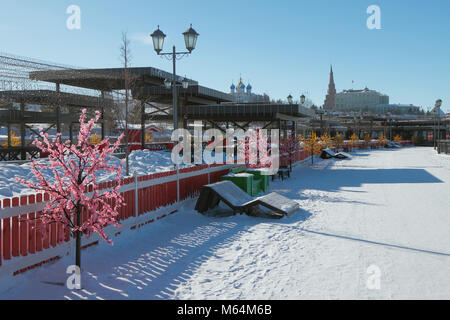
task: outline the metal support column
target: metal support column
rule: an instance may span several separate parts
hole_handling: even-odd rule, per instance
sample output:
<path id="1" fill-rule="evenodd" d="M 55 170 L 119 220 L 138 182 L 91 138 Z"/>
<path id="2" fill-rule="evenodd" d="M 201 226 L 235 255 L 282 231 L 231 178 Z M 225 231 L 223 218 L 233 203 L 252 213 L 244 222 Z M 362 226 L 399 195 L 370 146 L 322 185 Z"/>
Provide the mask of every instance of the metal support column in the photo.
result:
<path id="1" fill-rule="evenodd" d="M 56 108 L 56 125 L 57 133 L 61 133 L 60 113 L 60 107 L 59 102 L 58 100 L 58 104 Z M 60 84 L 58 83 L 56 83 L 56 92 L 59 93 L 60 93 Z"/>
<path id="2" fill-rule="evenodd" d="M 7 125 L 7 141 L 8 147 L 11 147 L 11 126 L 9 122 Z"/>
<path id="3" fill-rule="evenodd" d="M 69 125 L 69 138 L 72 145 L 73 143 L 73 125 L 72 121 Z"/>
<path id="4" fill-rule="evenodd" d="M 21 118 L 20 128 L 21 144 L 21 160 L 26 160 L 26 152 L 25 147 L 26 149 L 26 145 L 25 134 L 26 136 L 25 127 L 25 118 L 24 114 L 25 110 L 25 105 L 22 101 L 20 104 Z"/>
<path id="5" fill-rule="evenodd" d="M 145 110 L 145 104 L 142 100 L 141 102 L 141 146 L 143 150 L 145 146 Z"/>
<path id="6" fill-rule="evenodd" d="M 102 140 L 105 139 L 105 122 L 104 111 L 105 113 L 104 104 L 105 104 L 104 91 L 101 91 L 101 121 L 102 119 L 101 128 L 101 138 Z"/>

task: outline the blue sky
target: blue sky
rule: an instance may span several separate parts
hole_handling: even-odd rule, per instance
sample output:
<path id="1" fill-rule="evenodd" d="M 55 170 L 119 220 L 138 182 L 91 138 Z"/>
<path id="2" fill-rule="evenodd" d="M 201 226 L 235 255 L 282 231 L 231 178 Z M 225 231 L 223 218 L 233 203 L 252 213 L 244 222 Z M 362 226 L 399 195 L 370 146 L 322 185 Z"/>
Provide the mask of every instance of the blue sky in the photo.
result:
<path id="1" fill-rule="evenodd" d="M 178 73 L 197 80 L 203 85 L 227 92 L 232 81 L 237 83 L 241 74 L 246 83 L 250 81 L 255 92 L 265 92 L 275 99 L 283 99 L 290 94 L 297 98 L 304 92 L 318 105 L 323 104 L 328 84 L 330 64 L 333 64 L 337 90 L 349 89 L 355 80 L 354 89 L 367 87 L 389 94 L 391 103 L 408 103 L 423 106 L 427 111 L 438 97 L 443 99 L 444 110 L 450 113 L 450 12 L 450 0 L 417 1 L 413 0 L 376 0 L 255 1 L 213 0 L 169 1 L 137 0 L 120 1 L 54 0 L 28 1 L 15 0 L 2 3 L 0 10 L 0 51 L 82 67 L 120 67 L 119 49 L 122 31 L 127 31 L 131 40 L 132 66 L 151 66 L 170 71 L 172 63 L 155 55 L 149 36 L 159 24 L 167 36 L 164 49 L 170 49 L 173 44 L 180 50 L 184 49 L 183 33 L 191 22 L 200 35 L 197 48 L 192 55 L 179 61 L 177 65 Z M 67 7 L 73 4 L 81 7 L 81 30 L 66 29 Z M 370 30 L 366 27 L 367 7 L 374 4 L 381 8 L 381 30 Z"/>

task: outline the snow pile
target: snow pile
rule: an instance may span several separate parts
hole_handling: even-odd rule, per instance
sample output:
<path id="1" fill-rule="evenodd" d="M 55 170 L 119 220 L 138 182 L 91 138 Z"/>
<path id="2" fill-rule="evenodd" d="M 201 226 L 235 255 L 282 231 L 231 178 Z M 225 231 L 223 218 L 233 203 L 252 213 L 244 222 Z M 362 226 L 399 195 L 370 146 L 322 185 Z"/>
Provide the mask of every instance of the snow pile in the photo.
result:
<path id="1" fill-rule="evenodd" d="M 130 174 L 136 173 L 138 175 L 146 175 L 159 172 L 174 170 L 174 165 L 171 159 L 171 152 L 159 151 L 139 150 L 131 152 L 129 157 L 130 169 Z M 113 161 L 118 164 L 121 160 L 117 159 Z M 125 158 L 123 161 L 125 162 Z"/>
<path id="2" fill-rule="evenodd" d="M 135 174 L 139 176 L 162 172 L 170 171 L 176 169 L 172 160 L 170 151 L 136 150 L 130 153 L 129 158 L 130 175 Z M 30 181 L 37 182 L 33 174 L 29 163 L 20 165 L 4 163 L 0 162 L 0 199 L 8 197 L 12 197 L 29 194 L 34 191 L 25 187 L 14 179 L 17 177 Z M 97 175 L 97 182 L 103 182 L 115 179 L 115 174 L 110 172 L 99 172 Z M 122 176 L 125 177 L 125 159 L 120 159 L 112 156 L 109 161 L 110 165 L 120 166 L 122 161 L 124 169 Z M 53 175 L 50 169 L 42 173 L 49 181 L 53 181 Z M 226 160 L 226 155 L 224 152 L 222 157 L 219 156 L 215 159 L 213 151 L 212 160 L 220 161 L 222 158 L 224 164 Z M 182 163 L 179 168 L 193 167 L 196 164 L 186 164 Z M 42 159 L 37 162 L 47 161 L 46 159 Z"/>
<path id="3" fill-rule="evenodd" d="M 137 150 L 130 153 L 129 160 L 130 170 L 130 174 L 136 173 L 138 175 L 146 175 L 154 173 L 173 170 L 174 165 L 171 159 L 171 153 L 162 151 Z M 21 165 L 13 164 L 8 164 L 0 162 L 0 199 L 7 197 L 12 197 L 27 194 L 34 191 L 25 187 L 19 182 L 15 181 L 15 177 L 23 178 L 28 181 L 36 181 L 29 163 Z M 108 172 L 99 172 L 97 182 L 103 182 L 115 179 L 115 174 Z M 109 164 L 119 166 L 123 160 L 123 165 L 125 168 L 125 159 L 119 159 L 115 157 L 111 157 Z M 42 173 L 49 181 L 53 181 L 51 170 L 47 170 Z M 38 162 L 48 161 L 43 159 Z M 125 175 L 125 169 L 122 174 Z M 187 167 L 183 165 L 179 167 Z"/>

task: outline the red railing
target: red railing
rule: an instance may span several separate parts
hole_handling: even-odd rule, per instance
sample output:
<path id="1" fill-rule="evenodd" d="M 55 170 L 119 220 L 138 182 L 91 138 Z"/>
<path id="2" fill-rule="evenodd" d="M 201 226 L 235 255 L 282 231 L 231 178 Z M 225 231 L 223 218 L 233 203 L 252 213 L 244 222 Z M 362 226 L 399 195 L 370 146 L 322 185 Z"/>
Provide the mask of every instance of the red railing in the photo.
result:
<path id="1" fill-rule="evenodd" d="M 280 155 L 280 166 L 285 166 L 294 165 L 306 159 L 310 156 L 307 151 L 303 150 L 297 150 L 291 155 L 288 154 L 290 153 L 284 153 Z"/>
<path id="2" fill-rule="evenodd" d="M 280 166 L 285 166 L 294 165 L 311 157 L 310 153 L 304 150 L 297 150 L 292 154 L 291 159 L 291 164 L 289 158 L 290 158 L 289 153 L 284 153 L 280 155 Z M 354 143 L 350 140 L 345 140 L 341 146 L 340 146 L 339 150 L 346 148 L 350 149 L 353 148 L 360 148 L 358 149 L 374 146 L 378 148 L 382 148 L 384 144 L 378 141 L 372 141 L 368 143 L 363 141 L 359 141 Z M 405 141 L 398 142 L 404 146 L 408 145 L 412 145 L 411 141 Z M 337 148 L 334 148 L 335 151 L 338 151 Z"/>
<path id="3" fill-rule="evenodd" d="M 41 214 L 46 202 L 51 200 L 48 194 L 39 194 L 30 195 L 4 199 L 0 201 L 0 275 L 7 273 L 17 274 L 56 259 L 70 252 L 73 246 L 69 231 L 61 224 L 53 224 L 47 227 L 46 237 L 37 227 L 39 223 L 37 219 Z M 169 171 L 142 176 L 127 178 L 121 180 L 120 192 L 124 197 L 126 205 L 120 208 L 119 215 L 122 228 L 107 227 L 108 236 L 113 237 L 131 229 L 135 229 L 145 224 L 150 223 L 165 217 L 176 210 L 175 204 L 177 200 L 177 171 Z M 233 165 L 203 165 L 179 170 L 180 201 L 197 195 L 203 185 L 219 181 L 221 176 L 227 174 Z M 99 242 L 98 235 L 93 235 L 88 239 L 83 238 L 83 248 Z M 99 183 L 99 189 L 104 190 L 115 187 L 116 181 Z M 86 212 L 82 214 L 83 221 L 88 218 Z"/>

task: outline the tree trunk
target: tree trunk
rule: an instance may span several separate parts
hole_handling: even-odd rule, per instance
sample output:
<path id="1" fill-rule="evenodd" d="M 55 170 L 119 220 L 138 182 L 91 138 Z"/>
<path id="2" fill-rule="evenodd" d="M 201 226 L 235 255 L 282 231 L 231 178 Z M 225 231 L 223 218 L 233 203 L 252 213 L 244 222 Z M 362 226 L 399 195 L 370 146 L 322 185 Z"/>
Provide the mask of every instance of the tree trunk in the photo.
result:
<path id="1" fill-rule="evenodd" d="M 290 149 L 289 156 L 289 169 L 291 173 L 292 171 L 292 153 Z"/>
<path id="2" fill-rule="evenodd" d="M 78 229 L 76 232 L 76 259 L 75 263 L 80 269 L 80 273 L 81 271 L 81 233 Z M 81 223 L 81 211 L 82 210 L 78 209 L 76 215 L 76 223 L 77 227 L 80 227 Z"/>

